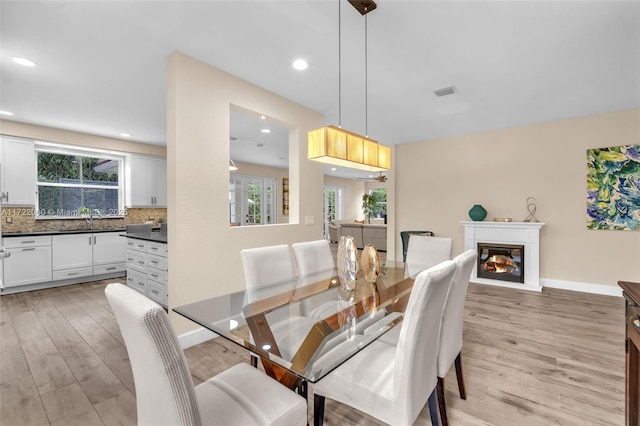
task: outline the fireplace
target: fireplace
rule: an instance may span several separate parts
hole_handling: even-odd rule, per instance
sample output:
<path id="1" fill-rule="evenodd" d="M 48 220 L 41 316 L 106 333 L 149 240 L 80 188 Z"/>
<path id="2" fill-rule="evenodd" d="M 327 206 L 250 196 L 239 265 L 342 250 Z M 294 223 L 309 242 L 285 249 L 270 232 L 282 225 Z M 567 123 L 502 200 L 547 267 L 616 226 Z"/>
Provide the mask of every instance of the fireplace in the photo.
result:
<path id="1" fill-rule="evenodd" d="M 524 272 L 525 264 L 524 245 L 501 244 L 477 242 L 477 249 L 478 254 L 477 263 L 477 277 L 518 283 L 524 283 L 525 274 Z"/>

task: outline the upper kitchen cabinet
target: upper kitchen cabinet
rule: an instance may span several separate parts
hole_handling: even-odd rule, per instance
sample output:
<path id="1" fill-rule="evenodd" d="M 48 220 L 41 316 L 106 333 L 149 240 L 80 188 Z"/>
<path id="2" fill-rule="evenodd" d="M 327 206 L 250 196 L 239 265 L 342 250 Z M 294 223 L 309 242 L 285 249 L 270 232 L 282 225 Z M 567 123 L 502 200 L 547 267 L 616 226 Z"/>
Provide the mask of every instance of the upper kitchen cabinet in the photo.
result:
<path id="1" fill-rule="evenodd" d="M 3 194 L 2 202 L 6 205 L 10 205 L 31 206 L 35 205 L 36 185 L 36 162 L 34 142 L 30 140 L 16 139 L 4 137 L 0 139 L 0 149 L 1 185 L 0 190 Z"/>
<path id="2" fill-rule="evenodd" d="M 127 157 L 126 171 L 127 179 L 126 199 L 125 202 L 127 207 L 167 207 L 167 164 L 166 159 L 146 156 L 132 156 Z"/>

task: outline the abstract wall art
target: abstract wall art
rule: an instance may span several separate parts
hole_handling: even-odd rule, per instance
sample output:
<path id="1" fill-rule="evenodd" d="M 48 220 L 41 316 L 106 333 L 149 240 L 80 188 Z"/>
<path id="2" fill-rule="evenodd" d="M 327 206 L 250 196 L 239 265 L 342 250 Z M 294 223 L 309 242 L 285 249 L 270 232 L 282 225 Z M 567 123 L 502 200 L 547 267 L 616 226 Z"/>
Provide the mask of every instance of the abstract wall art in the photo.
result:
<path id="1" fill-rule="evenodd" d="M 587 149 L 587 228 L 602 230 L 640 230 L 640 144 L 591 149 Z"/>

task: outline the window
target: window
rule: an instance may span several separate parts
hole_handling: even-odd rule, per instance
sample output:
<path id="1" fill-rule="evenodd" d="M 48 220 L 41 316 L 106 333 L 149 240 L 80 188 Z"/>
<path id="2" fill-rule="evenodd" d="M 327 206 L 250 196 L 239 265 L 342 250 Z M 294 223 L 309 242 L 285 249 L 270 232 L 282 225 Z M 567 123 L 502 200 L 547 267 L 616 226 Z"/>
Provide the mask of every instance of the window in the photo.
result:
<path id="1" fill-rule="evenodd" d="M 95 152 L 79 152 L 63 149 L 49 150 L 45 148 L 37 148 L 37 212 L 39 218 L 54 217 L 78 217 L 90 210 L 103 216 L 123 216 L 122 185 L 122 157 L 113 156 Z"/>
<path id="2" fill-rule="evenodd" d="M 346 191 L 344 186 L 334 186 L 326 185 L 324 188 L 324 201 L 323 205 L 324 213 L 324 230 L 325 238 L 329 239 L 329 224 L 331 220 L 345 220 L 345 203 Z"/>
<path id="3" fill-rule="evenodd" d="M 230 226 L 257 225 L 272 224 L 276 223 L 275 188 L 276 182 L 275 178 L 249 176 L 232 174 L 230 178 L 229 196 L 230 216 Z"/>
<path id="4" fill-rule="evenodd" d="M 380 218 L 387 214 L 387 188 L 373 188 L 369 190 L 369 194 L 374 195 L 377 209 L 376 217 Z"/>

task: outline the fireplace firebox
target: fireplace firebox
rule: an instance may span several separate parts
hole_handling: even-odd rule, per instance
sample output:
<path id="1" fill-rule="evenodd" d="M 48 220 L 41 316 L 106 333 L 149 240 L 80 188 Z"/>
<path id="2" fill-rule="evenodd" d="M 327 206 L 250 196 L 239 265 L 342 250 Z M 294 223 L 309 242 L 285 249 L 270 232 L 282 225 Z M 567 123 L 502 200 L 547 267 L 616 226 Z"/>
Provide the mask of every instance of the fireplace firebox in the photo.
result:
<path id="1" fill-rule="evenodd" d="M 477 277 L 498 280 L 520 283 L 524 283 L 524 259 L 524 245 L 515 245 L 477 242 L 477 247 L 478 254 L 477 263 Z"/>

